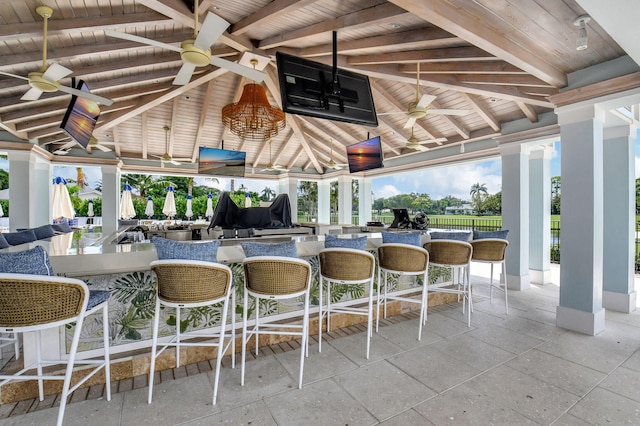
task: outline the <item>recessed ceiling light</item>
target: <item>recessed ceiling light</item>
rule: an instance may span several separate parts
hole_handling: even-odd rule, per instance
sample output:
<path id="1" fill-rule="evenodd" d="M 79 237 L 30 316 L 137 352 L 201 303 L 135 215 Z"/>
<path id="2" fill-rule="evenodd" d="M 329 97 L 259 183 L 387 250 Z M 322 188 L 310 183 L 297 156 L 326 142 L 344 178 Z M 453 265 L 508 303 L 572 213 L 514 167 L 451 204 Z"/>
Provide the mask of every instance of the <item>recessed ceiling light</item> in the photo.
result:
<path id="1" fill-rule="evenodd" d="M 390 23 L 389 26 L 394 29 L 398 29 L 401 28 L 401 25 L 397 23 Z"/>

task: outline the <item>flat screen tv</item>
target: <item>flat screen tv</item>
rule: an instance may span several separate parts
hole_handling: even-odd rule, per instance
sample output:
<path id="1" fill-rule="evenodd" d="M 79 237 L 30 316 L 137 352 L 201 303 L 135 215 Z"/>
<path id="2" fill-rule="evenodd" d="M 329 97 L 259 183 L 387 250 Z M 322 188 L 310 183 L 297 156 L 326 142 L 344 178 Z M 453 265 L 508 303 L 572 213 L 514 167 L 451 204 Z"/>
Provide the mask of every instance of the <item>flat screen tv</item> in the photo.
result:
<path id="1" fill-rule="evenodd" d="M 66 134 L 85 148 L 87 147 L 100 114 L 100 110 L 98 104 L 94 101 L 73 95 L 60 126 Z M 77 89 L 87 92 L 90 92 L 85 82 L 81 80 L 77 84 Z"/>
<path id="2" fill-rule="evenodd" d="M 198 174 L 207 174 L 221 176 L 245 177 L 246 152 L 204 147 L 200 147 L 199 152 Z"/>
<path id="3" fill-rule="evenodd" d="M 276 55 L 283 110 L 288 113 L 365 125 L 377 126 L 378 123 L 369 80 L 367 76 L 279 52 Z"/>
<path id="4" fill-rule="evenodd" d="M 349 170 L 352 173 L 383 167 L 383 157 L 380 137 L 377 136 L 372 138 L 346 147 Z"/>

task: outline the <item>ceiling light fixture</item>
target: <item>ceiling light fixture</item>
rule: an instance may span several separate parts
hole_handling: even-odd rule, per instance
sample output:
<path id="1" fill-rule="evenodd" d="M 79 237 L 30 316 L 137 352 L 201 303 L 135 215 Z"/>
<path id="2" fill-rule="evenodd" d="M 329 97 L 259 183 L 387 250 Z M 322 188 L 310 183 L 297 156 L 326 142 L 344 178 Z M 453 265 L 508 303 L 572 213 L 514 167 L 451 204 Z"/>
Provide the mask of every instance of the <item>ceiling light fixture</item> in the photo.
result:
<path id="1" fill-rule="evenodd" d="M 230 131 L 243 139 L 247 138 L 255 140 L 266 141 L 276 136 L 280 130 L 284 129 L 286 122 L 285 114 L 281 109 L 270 105 L 268 101 L 265 89 L 262 85 L 254 83 L 249 83 L 244 86 L 242 95 L 238 102 L 226 105 L 222 110 L 222 120 L 224 125 L 228 127 Z M 255 67 L 259 61 L 252 59 L 251 64 Z"/>
<path id="2" fill-rule="evenodd" d="M 589 15 L 581 15 L 574 20 L 573 24 L 578 27 L 578 36 L 576 42 L 576 50 L 580 51 L 585 50 L 588 46 L 588 40 L 586 28 L 586 25 L 591 19 Z"/>

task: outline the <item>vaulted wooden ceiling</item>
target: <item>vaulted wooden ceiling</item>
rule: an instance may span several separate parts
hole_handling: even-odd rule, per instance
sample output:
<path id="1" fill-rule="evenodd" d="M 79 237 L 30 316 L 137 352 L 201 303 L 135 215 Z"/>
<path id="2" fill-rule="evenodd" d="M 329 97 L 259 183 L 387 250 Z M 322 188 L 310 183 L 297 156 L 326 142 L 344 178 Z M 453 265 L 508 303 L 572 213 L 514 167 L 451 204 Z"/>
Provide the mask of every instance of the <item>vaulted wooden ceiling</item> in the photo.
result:
<path id="1" fill-rule="evenodd" d="M 589 48 L 578 52 L 575 47 L 577 30 L 573 20 L 586 12 L 573 0 L 200 0 L 199 8 L 200 23 L 210 11 L 232 24 L 211 48 L 213 54 L 235 62 L 250 53 L 269 57 L 264 83 L 272 105 L 281 104 L 274 53 L 281 51 L 328 64 L 332 61 L 332 31 L 337 31 L 338 67 L 369 75 L 377 113 L 404 111 L 416 97 L 416 64 L 420 62 L 420 93 L 436 96 L 429 108 L 470 111 L 465 115 L 428 114 L 417 121 L 412 131 L 419 140 L 443 138 L 447 141 L 423 144 L 431 150 L 500 135 L 502 124 L 521 119 L 537 122 L 539 115 L 554 109 L 548 98 L 567 85 L 568 73 L 626 55 L 622 48 L 592 19 L 587 25 Z M 274 174 L 261 171 L 270 161 L 311 176 L 334 172 L 323 165 L 332 158 L 339 163 L 346 163 L 346 146 L 375 135 L 381 135 L 385 159 L 423 154 L 405 146 L 412 130 L 403 128 L 406 114 L 380 115 L 377 128 L 287 114 L 287 127 L 270 143 L 242 140 L 221 125 L 221 107 L 238 100 L 247 79 L 212 65 L 197 69 L 189 84 L 181 86 L 171 84 L 182 63 L 178 53 L 104 35 L 107 28 L 175 45 L 193 35 L 194 19 L 190 0 L 14 0 L 0 2 L 0 71 L 24 76 L 40 67 L 43 50 L 43 20 L 34 10 L 43 2 L 54 9 L 48 24 L 47 61 L 73 69 L 73 77 L 85 80 L 93 93 L 115 100 L 111 106 L 103 106 L 94 135 L 112 153 L 93 148 L 89 153 L 75 145 L 59 126 L 71 96 L 60 92 L 43 94 L 39 100 L 23 101 L 19 98 L 29 89 L 27 81 L 0 75 L 0 125 L 15 136 L 34 142 L 55 154 L 54 161 L 71 162 L 80 157 L 120 159 L 128 168 L 150 171 L 159 168 L 166 141 L 172 157 L 189 158 L 192 163 L 179 166 L 164 163 L 164 172 L 194 171 L 200 145 L 247 151 L 247 177 Z M 70 77 L 60 82 L 71 86 Z"/>

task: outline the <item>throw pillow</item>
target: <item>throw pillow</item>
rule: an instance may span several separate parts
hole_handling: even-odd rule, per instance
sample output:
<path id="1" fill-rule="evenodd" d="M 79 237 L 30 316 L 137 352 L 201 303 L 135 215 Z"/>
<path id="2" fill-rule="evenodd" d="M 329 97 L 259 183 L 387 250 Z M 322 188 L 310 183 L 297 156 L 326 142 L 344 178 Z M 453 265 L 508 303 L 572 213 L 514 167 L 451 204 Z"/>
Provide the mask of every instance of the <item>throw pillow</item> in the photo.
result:
<path id="1" fill-rule="evenodd" d="M 325 234 L 325 239 L 324 244 L 325 248 L 346 248 L 362 250 L 366 250 L 367 237 L 347 238 L 340 238 L 329 234 Z"/>
<path id="2" fill-rule="evenodd" d="M 474 229 L 473 234 L 473 240 L 492 238 L 503 239 L 507 239 L 508 234 L 508 230 L 486 231 L 475 231 Z"/>
<path id="3" fill-rule="evenodd" d="M 52 227 L 53 228 L 55 232 L 65 233 L 72 232 L 72 231 L 67 222 L 63 222 L 58 224 L 53 224 Z"/>
<path id="4" fill-rule="evenodd" d="M 294 257 L 298 257 L 296 241 L 294 240 L 279 243 L 240 242 L 246 257 L 263 256 L 271 256 Z"/>
<path id="5" fill-rule="evenodd" d="M 0 249 L 6 248 L 11 246 L 10 245 L 8 242 L 7 242 L 2 233 L 0 233 Z"/>
<path id="6" fill-rule="evenodd" d="M 51 237 L 55 235 L 55 232 L 52 226 L 52 225 L 47 224 L 31 229 L 34 231 L 35 235 L 38 240 Z"/>
<path id="7" fill-rule="evenodd" d="M 461 241 L 468 242 L 471 235 L 471 232 L 464 231 L 466 232 L 431 232 L 429 233 L 431 240 L 441 239 L 456 240 Z"/>
<path id="8" fill-rule="evenodd" d="M 29 229 L 21 231 L 6 233 L 3 235 L 8 243 L 13 246 L 25 243 L 36 241 L 36 237 L 35 233 L 32 229 Z"/>
<path id="9" fill-rule="evenodd" d="M 40 275 L 53 275 L 53 270 L 51 266 L 47 252 L 40 245 L 33 248 L 17 252 L 0 253 L 0 273 L 14 273 Z"/>
<path id="10" fill-rule="evenodd" d="M 413 245 L 420 247 L 422 246 L 421 241 L 421 232 L 411 232 L 407 233 L 399 232 L 393 232 L 381 231 L 383 244 L 390 243 L 397 243 Z"/>
<path id="11" fill-rule="evenodd" d="M 156 249 L 159 260 L 170 259 L 197 260 L 202 261 L 217 262 L 217 251 L 220 244 L 220 241 L 196 242 L 183 242 L 157 237 L 153 237 L 152 241 Z"/>

